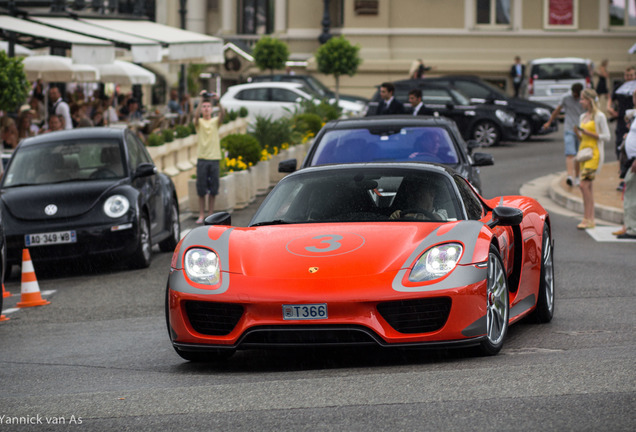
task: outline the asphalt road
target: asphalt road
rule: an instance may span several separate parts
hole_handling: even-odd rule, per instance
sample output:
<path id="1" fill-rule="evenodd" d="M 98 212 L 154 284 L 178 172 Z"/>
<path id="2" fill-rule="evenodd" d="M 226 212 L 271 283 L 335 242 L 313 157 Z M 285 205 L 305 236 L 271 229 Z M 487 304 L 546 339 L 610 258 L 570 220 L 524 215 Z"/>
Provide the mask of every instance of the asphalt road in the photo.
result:
<path id="1" fill-rule="evenodd" d="M 94 431 L 219 430 L 227 431 L 348 430 L 355 431 L 398 430 L 633 431 L 636 427 L 636 331 L 633 244 L 598 243 L 575 227 L 579 219 L 556 212 L 551 213 L 555 242 L 556 310 L 554 320 L 546 326 L 523 322 L 511 327 L 503 351 L 496 357 L 476 357 L 464 351 L 299 350 L 239 352 L 227 362 L 204 365 L 185 362 L 173 352 L 167 337 L 164 314 L 164 293 L 171 254 L 155 253 L 150 269 L 136 271 L 102 268 L 37 269 L 40 287 L 52 304 L 9 313 L 11 320 L 0 324 L 0 430 L 62 430 L 61 421 L 67 429 Z M 488 150 L 495 155 L 495 166 L 482 168 L 485 197 L 518 193 L 522 184 L 534 178 L 563 169 L 562 145 L 559 133 L 527 143 L 512 143 Z M 237 225 L 246 224 L 254 207 L 232 215 Z M 20 280 L 14 275 L 5 285 L 11 293 L 20 293 Z M 5 310 L 18 300 L 5 298 Z M 186 220 L 184 229 L 194 226 L 193 219 Z"/>

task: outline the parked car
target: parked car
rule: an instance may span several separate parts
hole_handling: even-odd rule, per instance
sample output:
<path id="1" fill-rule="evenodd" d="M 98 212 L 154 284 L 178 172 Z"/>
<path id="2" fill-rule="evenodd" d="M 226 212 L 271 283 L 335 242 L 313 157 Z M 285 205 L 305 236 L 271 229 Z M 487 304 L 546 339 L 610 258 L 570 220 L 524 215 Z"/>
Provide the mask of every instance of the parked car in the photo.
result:
<path id="1" fill-rule="evenodd" d="M 411 109 L 408 99 L 408 92 L 413 89 L 418 88 L 422 91 L 422 99 L 424 106 L 419 112 L 428 115 L 439 115 L 449 117 L 455 121 L 464 139 L 477 141 L 482 146 L 498 145 L 502 140 L 516 140 L 518 136 L 514 113 L 505 107 L 481 104 L 474 104 L 470 102 L 469 98 L 459 91 L 451 88 L 428 83 L 426 79 L 418 80 L 403 80 L 394 82 L 395 88 L 394 97 L 401 102 L 409 109 Z M 380 100 L 379 87 L 368 105 L 367 116 L 375 115 Z"/>
<path id="2" fill-rule="evenodd" d="M 257 83 L 241 84 L 229 87 L 221 98 L 220 102 L 226 110 L 233 110 L 237 111 L 242 107 L 247 107 L 249 119 L 253 121 L 258 116 L 269 116 L 274 119 L 290 115 L 301 106 L 301 101 L 314 101 L 319 104 L 321 98 L 310 89 L 300 83 L 284 82 L 261 82 Z M 339 104 L 344 116 L 361 115 L 364 109 L 362 104 L 342 100 Z"/>
<path id="3" fill-rule="evenodd" d="M 330 89 L 314 76 L 301 74 L 275 74 L 273 75 L 259 75 L 248 78 L 248 82 L 296 82 L 304 84 L 304 86 L 311 89 L 323 99 L 331 100 L 336 98 L 336 93 Z M 339 99 L 351 102 L 356 102 L 364 106 L 369 102 L 368 99 L 358 96 L 339 93 Z"/>
<path id="4" fill-rule="evenodd" d="M 443 77 L 426 78 L 427 82 L 452 88 L 457 90 L 469 97 L 472 103 L 493 105 L 507 108 L 514 113 L 517 126 L 518 140 L 526 141 L 533 135 L 540 135 L 550 133 L 558 130 L 558 123 L 554 121 L 548 129 L 541 128 L 549 119 L 553 108 L 547 104 L 522 98 L 516 98 L 508 96 L 499 88 L 487 82 L 476 76 L 464 75 L 448 75 Z"/>
<path id="5" fill-rule="evenodd" d="M 494 161 L 491 155 L 484 153 L 472 153 L 474 148 L 478 147 L 478 143 L 471 141 L 467 144 L 462 137 L 454 121 L 444 117 L 393 115 L 333 121 L 326 124 L 317 135 L 312 144 L 300 168 L 330 164 L 385 161 L 389 162 L 431 162 L 443 164 L 452 168 L 468 179 L 477 190 L 481 190 L 480 166 L 492 165 Z M 296 159 L 282 161 L 279 165 L 279 171 L 292 173 L 296 168 Z"/>
<path id="6" fill-rule="evenodd" d="M 0 185 L 0 198 L 7 244 L 7 264 L 20 264 L 22 248 L 29 248 L 33 262 L 70 261 L 84 258 L 105 257 L 127 262 L 133 267 L 147 267 L 151 261 L 151 247 L 157 243 L 161 251 L 173 251 L 180 238 L 179 209 L 174 184 L 168 176 L 158 172 L 143 144 L 130 130 L 99 127 L 47 133 L 23 140 L 14 152 Z"/>
<path id="7" fill-rule="evenodd" d="M 575 83 L 581 83 L 586 89 L 591 87 L 591 79 L 590 67 L 592 63 L 589 59 L 569 57 L 565 58 L 542 58 L 531 60 L 528 65 L 529 75 L 528 79 L 527 92 L 529 100 L 541 102 L 550 105 L 552 109 L 556 108 L 559 104 L 563 95 L 571 91 L 571 86 Z"/>
<path id="8" fill-rule="evenodd" d="M 216 213 L 205 219 L 206 226 L 193 229 L 181 241 L 170 266 L 165 301 L 169 339 L 178 355 L 190 361 L 218 360 L 232 355 L 236 350 L 308 346 L 445 347 L 478 347 L 484 355 L 495 355 L 502 349 L 509 326 L 525 317 L 534 316 L 539 323 L 551 321 L 554 310 L 554 278 L 552 244 L 549 215 L 532 197 L 500 196 L 489 200 L 479 196 L 462 176 L 440 165 L 420 163 L 368 163 L 311 167 L 288 175 L 273 188 L 247 227 L 232 227 L 229 213 Z"/>

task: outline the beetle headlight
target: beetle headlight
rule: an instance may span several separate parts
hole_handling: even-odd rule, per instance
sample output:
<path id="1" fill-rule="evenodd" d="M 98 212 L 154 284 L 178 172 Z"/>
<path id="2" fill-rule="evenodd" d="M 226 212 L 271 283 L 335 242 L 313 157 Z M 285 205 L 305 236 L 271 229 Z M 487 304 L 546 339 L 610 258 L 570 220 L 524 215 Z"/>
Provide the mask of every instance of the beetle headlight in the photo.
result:
<path id="1" fill-rule="evenodd" d="M 539 117 L 544 118 L 548 118 L 551 116 L 551 112 L 548 109 L 544 108 L 534 108 L 534 110 L 533 110 Z"/>
<path id="2" fill-rule="evenodd" d="M 448 243 L 433 247 L 425 252 L 416 262 L 408 278 L 410 282 L 420 282 L 432 280 L 442 277 L 454 269 L 459 261 L 463 251 L 463 247 L 457 243 Z"/>
<path id="3" fill-rule="evenodd" d="M 514 116 L 507 112 L 503 110 L 496 110 L 495 113 L 497 117 L 498 117 L 501 122 L 509 126 L 514 124 Z"/>
<path id="4" fill-rule="evenodd" d="M 113 195 L 106 200 L 103 208 L 104 212 L 108 217 L 113 218 L 118 218 L 124 215 L 129 210 L 130 206 L 130 202 L 125 196 L 121 195 Z"/>
<path id="5" fill-rule="evenodd" d="M 211 250 L 200 248 L 194 248 L 186 251 L 184 262 L 184 268 L 189 279 L 193 282 L 210 285 L 216 285 L 220 280 L 220 269 L 219 258 L 217 254 Z"/>

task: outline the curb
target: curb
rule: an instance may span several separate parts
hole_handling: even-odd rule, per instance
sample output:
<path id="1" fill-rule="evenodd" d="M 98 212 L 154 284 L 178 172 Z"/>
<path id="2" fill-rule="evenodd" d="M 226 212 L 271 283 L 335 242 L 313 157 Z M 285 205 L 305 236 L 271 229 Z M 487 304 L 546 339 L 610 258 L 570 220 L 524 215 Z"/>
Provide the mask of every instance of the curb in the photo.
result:
<path id="1" fill-rule="evenodd" d="M 564 178 L 566 174 L 562 174 L 555 177 L 552 181 L 549 188 L 549 195 L 552 200 L 561 206 L 578 213 L 583 213 L 583 204 L 582 199 L 565 191 L 561 186 L 561 182 Z M 623 220 L 623 210 L 617 208 L 599 204 L 595 204 L 595 217 L 602 220 L 612 222 L 618 224 L 622 224 Z"/>

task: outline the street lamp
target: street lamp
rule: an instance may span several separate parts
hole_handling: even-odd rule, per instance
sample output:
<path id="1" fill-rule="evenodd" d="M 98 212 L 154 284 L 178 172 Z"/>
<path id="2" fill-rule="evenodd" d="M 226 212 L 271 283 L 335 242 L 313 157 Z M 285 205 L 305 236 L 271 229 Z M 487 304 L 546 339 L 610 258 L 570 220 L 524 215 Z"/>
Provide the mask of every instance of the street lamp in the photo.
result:
<path id="1" fill-rule="evenodd" d="M 333 36 L 329 33 L 331 21 L 330 20 L 329 6 L 330 0 L 323 0 L 324 6 L 323 18 L 321 23 L 322 25 L 322 32 L 318 39 L 321 44 L 325 43 Z"/>

